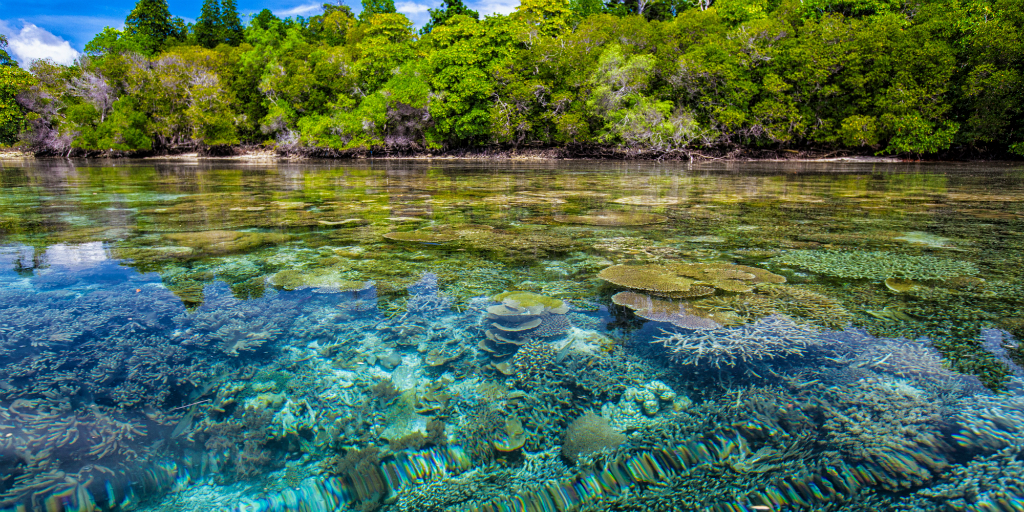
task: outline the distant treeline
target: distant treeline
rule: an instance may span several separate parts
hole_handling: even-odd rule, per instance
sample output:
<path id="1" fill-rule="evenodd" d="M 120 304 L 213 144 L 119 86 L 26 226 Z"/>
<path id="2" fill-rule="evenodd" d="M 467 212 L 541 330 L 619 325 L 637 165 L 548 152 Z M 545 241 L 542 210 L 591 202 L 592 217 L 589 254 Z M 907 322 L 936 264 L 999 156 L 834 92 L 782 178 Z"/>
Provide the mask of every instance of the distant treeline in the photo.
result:
<path id="1" fill-rule="evenodd" d="M 907 155 L 949 154 L 982 157 L 1024 155 L 1024 0 L 524 0 L 512 15 L 480 17 L 458 0 L 446 0 L 418 33 L 390 0 L 366 0 L 358 17 L 347 7 L 325 3 L 323 15 L 281 19 L 266 10 L 241 24 L 234 0 L 207 0 L 195 25 L 171 16 L 165 0 L 140 0 L 120 31 L 108 27 L 87 44 L 84 56 L 72 67 L 36 60 L 29 73 L 17 67 L 0 45 L 0 141 L 42 154 L 60 155 L 207 150 L 242 144 L 269 144 L 281 151 L 321 155 L 357 152 L 423 152 L 501 147 L 595 148 L 630 153 L 689 155 L 698 152 L 815 150 Z"/>

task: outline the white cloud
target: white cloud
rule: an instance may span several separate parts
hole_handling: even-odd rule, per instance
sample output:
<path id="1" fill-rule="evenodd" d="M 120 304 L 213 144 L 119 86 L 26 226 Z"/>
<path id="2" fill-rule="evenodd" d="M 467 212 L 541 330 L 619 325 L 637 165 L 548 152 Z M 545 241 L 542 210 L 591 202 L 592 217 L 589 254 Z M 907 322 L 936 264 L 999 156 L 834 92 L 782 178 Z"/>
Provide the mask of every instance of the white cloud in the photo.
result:
<path id="1" fill-rule="evenodd" d="M 471 4 L 471 8 L 478 11 L 481 16 L 486 16 L 494 14 L 499 14 L 506 15 L 512 13 L 520 4 L 519 0 L 484 0 L 479 3 Z"/>
<path id="2" fill-rule="evenodd" d="M 22 66 L 27 68 L 33 61 L 40 59 L 51 59 L 56 63 L 68 65 L 74 63 L 75 59 L 79 56 L 79 52 L 72 48 L 69 42 L 32 23 L 24 22 L 20 31 L 14 31 L 7 23 L 0 21 L 0 30 L 8 34 L 9 50 Z"/>
<path id="3" fill-rule="evenodd" d="M 430 5 L 420 4 L 413 2 L 397 2 L 395 5 L 398 12 L 406 15 L 412 17 L 426 13 L 431 6 Z"/>
<path id="4" fill-rule="evenodd" d="M 273 13 L 277 16 L 284 18 L 299 15 L 305 16 L 306 15 L 315 13 L 319 14 L 322 8 L 320 3 L 309 3 L 282 10 L 274 10 Z"/>

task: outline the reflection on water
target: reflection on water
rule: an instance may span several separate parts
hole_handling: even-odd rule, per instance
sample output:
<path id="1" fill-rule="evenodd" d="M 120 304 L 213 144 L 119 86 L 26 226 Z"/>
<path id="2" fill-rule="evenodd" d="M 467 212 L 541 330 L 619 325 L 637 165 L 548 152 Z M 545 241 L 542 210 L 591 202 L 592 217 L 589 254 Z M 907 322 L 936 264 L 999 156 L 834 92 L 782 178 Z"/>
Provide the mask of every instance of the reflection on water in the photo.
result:
<path id="1" fill-rule="evenodd" d="M 690 168 L 625 164 L 426 165 L 406 162 L 253 166 L 118 163 L 111 167 L 44 161 L 0 169 L 0 510 L 10 510 L 483 510 L 1024 510 L 1024 352 L 1018 342 L 1024 330 L 1024 173 L 1012 166 L 878 166 L 843 164 L 736 164 Z"/>

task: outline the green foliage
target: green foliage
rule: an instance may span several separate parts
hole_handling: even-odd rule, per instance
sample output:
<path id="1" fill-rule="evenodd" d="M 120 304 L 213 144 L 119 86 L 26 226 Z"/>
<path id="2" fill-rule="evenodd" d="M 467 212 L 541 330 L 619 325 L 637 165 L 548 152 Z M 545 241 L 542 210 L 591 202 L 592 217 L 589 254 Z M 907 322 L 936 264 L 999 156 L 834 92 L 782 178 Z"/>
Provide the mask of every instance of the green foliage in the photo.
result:
<path id="1" fill-rule="evenodd" d="M 101 57 L 107 55 L 117 55 L 129 53 L 142 53 L 146 51 L 140 43 L 138 39 L 129 36 L 120 30 L 110 27 L 106 27 L 84 46 L 84 50 L 87 55 L 94 57 Z"/>
<path id="2" fill-rule="evenodd" d="M 9 43 L 5 35 L 0 34 L 0 66 L 17 66 L 17 62 L 10 56 L 7 50 Z"/>
<path id="3" fill-rule="evenodd" d="M 428 34 L 436 27 L 445 23 L 454 16 L 463 15 L 479 20 L 479 13 L 469 8 L 460 0 L 444 0 L 443 7 L 436 9 L 428 9 L 430 16 L 430 20 L 420 30 L 420 34 Z"/>
<path id="4" fill-rule="evenodd" d="M 458 144 L 485 140 L 488 130 L 490 99 L 494 91 L 494 83 L 488 70 L 493 63 L 507 57 L 513 34 L 506 30 L 507 25 L 500 22 L 501 18 L 488 18 L 483 23 L 464 15 L 457 15 L 441 26 L 434 29 L 431 36 L 434 48 L 428 58 L 430 86 L 437 97 L 429 104 L 429 112 L 434 121 L 434 130 L 431 137 L 431 144 L 439 146 L 445 143 Z"/>
<path id="5" fill-rule="evenodd" d="M 220 25 L 221 12 L 219 0 L 204 0 L 199 17 L 193 28 L 193 32 L 195 39 L 198 44 L 207 48 L 214 48 L 221 42 Z"/>
<path id="6" fill-rule="evenodd" d="M 70 151 L 131 150 L 166 147 L 272 141 L 294 150 L 409 150 L 490 144 L 608 146 L 622 150 L 663 152 L 728 151 L 745 148 L 837 150 L 918 156 L 950 152 L 1024 154 L 1024 0 L 925 0 L 912 4 L 902 0 L 661 0 L 524 0 L 511 15 L 480 18 L 460 0 L 445 0 L 416 37 L 410 20 L 395 11 L 393 0 L 365 0 L 358 18 L 346 5 L 327 3 L 321 16 L 280 19 L 264 9 L 242 30 L 234 0 L 206 0 L 191 34 L 168 12 L 166 0 L 140 0 L 121 31 L 107 27 L 89 42 L 81 65 L 63 68 L 41 66 L 41 80 L 27 87 L 18 106 L 7 91 L 5 112 L 25 114 L 2 135 L 9 142 L 17 131 L 28 144 L 59 155 Z M 0 40 L 0 64 L 12 64 Z M 123 141 L 111 136 L 115 125 L 126 131 Z"/>
<path id="7" fill-rule="evenodd" d="M 237 11 L 235 0 L 204 0 L 200 16 L 193 28 L 193 37 L 198 45 L 208 48 L 214 48 L 221 44 L 236 46 L 242 41 L 243 29 Z"/>
<path id="8" fill-rule="evenodd" d="M 171 45 L 176 40 L 184 39 L 184 34 L 182 30 L 183 24 L 178 20 L 172 19 L 166 0 L 140 0 L 125 20 L 125 33 L 137 42 L 142 51 L 148 55 L 155 54 Z"/>
<path id="9" fill-rule="evenodd" d="M 362 21 L 367 21 L 376 15 L 381 14 L 392 14 L 397 13 L 394 2 L 394 0 L 361 0 L 362 10 L 359 15 L 359 19 Z"/>
<path id="10" fill-rule="evenodd" d="M 16 96 L 30 87 L 35 81 L 29 73 L 15 65 L 0 65 L 0 145 L 8 145 L 17 141 L 18 134 L 22 130 L 26 111 L 16 102 Z"/>
<path id="11" fill-rule="evenodd" d="M 147 116 L 137 109 L 137 103 L 133 98 L 127 97 L 114 102 L 111 114 L 101 121 L 99 111 L 91 105 L 86 103 L 73 106 L 69 110 L 68 119 L 79 126 L 79 134 L 72 143 L 75 148 L 89 150 L 147 151 L 152 149 L 153 141 L 148 135 Z"/>

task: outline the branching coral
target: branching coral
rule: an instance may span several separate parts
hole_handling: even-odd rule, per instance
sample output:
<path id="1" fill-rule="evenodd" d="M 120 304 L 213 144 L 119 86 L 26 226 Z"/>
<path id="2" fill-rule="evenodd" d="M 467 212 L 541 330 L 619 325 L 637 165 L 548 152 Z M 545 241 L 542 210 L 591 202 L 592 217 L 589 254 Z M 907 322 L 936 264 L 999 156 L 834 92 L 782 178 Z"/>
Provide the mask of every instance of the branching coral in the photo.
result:
<path id="1" fill-rule="evenodd" d="M 780 314 L 796 319 L 805 320 L 817 325 L 835 330 L 842 330 L 852 322 L 853 316 L 840 301 L 806 288 L 789 285 L 785 286 L 760 286 L 754 293 L 731 296 L 717 296 L 694 302 L 694 308 L 711 311 L 731 311 L 743 318 L 754 319 L 774 314 Z"/>
<path id="2" fill-rule="evenodd" d="M 753 324 L 704 332 L 686 333 L 663 331 L 664 335 L 657 337 L 652 341 L 668 348 L 672 359 L 684 365 L 711 364 L 718 368 L 723 364 L 731 366 L 741 363 L 800 355 L 809 347 L 824 342 L 817 332 L 797 325 L 786 317 L 774 315 L 762 319 Z"/>
<path id="3" fill-rule="evenodd" d="M 812 250 L 792 250 L 770 260 L 772 263 L 803 268 L 819 274 L 846 279 L 869 279 L 884 280 L 888 278 L 900 278 L 918 281 L 939 280 L 962 276 L 971 276 L 978 273 L 978 269 L 973 263 L 961 259 L 941 258 L 924 255 L 919 256 L 880 251 L 844 251 Z"/>

